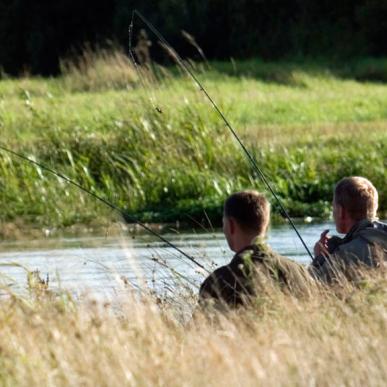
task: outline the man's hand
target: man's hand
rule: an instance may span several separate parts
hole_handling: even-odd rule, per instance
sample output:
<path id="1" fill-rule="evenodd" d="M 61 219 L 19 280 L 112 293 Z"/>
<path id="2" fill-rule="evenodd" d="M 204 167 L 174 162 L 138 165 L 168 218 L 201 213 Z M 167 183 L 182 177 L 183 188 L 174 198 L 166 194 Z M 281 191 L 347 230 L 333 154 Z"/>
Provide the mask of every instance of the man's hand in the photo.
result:
<path id="1" fill-rule="evenodd" d="M 329 255 L 328 246 L 328 241 L 330 237 L 330 236 L 327 235 L 329 231 L 330 230 L 326 230 L 321 234 L 320 239 L 315 245 L 314 248 L 314 253 L 315 257 L 322 255 L 327 256 Z"/>

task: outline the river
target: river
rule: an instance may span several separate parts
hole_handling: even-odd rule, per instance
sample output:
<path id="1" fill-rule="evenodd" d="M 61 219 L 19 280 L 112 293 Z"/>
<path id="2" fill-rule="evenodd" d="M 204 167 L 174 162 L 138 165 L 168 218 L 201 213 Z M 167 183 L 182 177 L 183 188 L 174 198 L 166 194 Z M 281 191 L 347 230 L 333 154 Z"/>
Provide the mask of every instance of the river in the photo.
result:
<path id="1" fill-rule="evenodd" d="M 42 279 L 49 278 L 49 288 L 53 290 L 66 289 L 76 298 L 91 297 L 101 300 L 111 300 L 127 293 L 128 289 L 149 288 L 157 293 L 172 292 L 179 286 L 195 289 L 204 278 L 206 272 L 154 237 L 144 234 L 139 234 L 135 236 L 127 235 L 108 237 L 101 236 L 46 238 L 38 240 L 4 241 L 0 242 L 1 283 L 9 285 L 15 292 L 27 292 L 27 270 L 32 271 L 38 270 Z M 163 236 L 193 257 L 210 271 L 228 262 L 234 254 L 229 250 L 221 230 L 209 233 L 197 232 L 187 232 L 163 234 Z M 310 259 L 291 227 L 287 225 L 273 226 L 269 232 L 268 242 L 277 252 L 303 264 L 308 264 Z M 309 248 L 312 249 L 322 230 L 327 229 L 334 231 L 334 226 L 330 223 L 318 224 L 300 224 L 298 228 Z"/>

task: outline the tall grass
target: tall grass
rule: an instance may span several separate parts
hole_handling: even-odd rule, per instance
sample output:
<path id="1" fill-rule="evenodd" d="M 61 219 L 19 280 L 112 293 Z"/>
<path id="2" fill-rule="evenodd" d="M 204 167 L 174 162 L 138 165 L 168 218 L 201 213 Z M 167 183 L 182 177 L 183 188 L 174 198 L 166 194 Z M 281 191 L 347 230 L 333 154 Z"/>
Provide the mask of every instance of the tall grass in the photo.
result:
<path id="1" fill-rule="evenodd" d="M 64 75 L 57 79 L 36 79 L 4 80 L 0 82 L 0 124 L 3 143 L 56 169 L 147 221 L 162 221 L 187 220 L 191 217 L 201 220 L 205 210 L 215 224 L 220 220 L 222 202 L 230 192 L 248 187 L 264 189 L 253 174 L 250 166 L 215 112 L 183 76 L 159 70 L 154 77 L 146 78 L 146 87 L 123 54 L 109 55 L 102 51 L 98 54 L 87 53 L 75 63 L 63 64 Z M 381 193 L 381 216 L 387 209 L 387 188 L 385 183 L 387 132 L 385 101 L 387 97 L 387 89 L 383 84 L 363 83 L 341 77 L 314 64 L 269 64 L 256 62 L 213 63 L 210 70 L 202 70 L 200 76 L 225 113 L 235 125 L 244 142 L 254 155 L 292 216 L 327 217 L 330 211 L 331 192 L 334 182 L 346 175 L 364 175 L 372 180 Z M 108 216 L 108 211 L 95 201 L 33 166 L 12 158 L 0 152 L 1 220 L 10 222 L 19 219 L 41 225 L 63 226 Z"/>
<path id="2" fill-rule="evenodd" d="M 66 89 L 73 91 L 93 91 L 111 89 L 130 89 L 139 82 L 137 74 L 130 61 L 126 55 L 120 51 L 112 49 L 108 50 L 102 50 L 94 51 L 87 47 L 81 55 L 75 59 L 63 59 L 60 64 L 62 76 L 62 81 Z"/>
<path id="3" fill-rule="evenodd" d="M 262 386 L 297 385 L 302 386 L 319 385 L 383 386 L 387 376 L 387 343 L 385 335 L 387 325 L 386 306 L 387 284 L 384 277 L 366 280 L 360 288 L 347 283 L 338 294 L 328 289 L 319 291 L 313 298 L 299 300 L 272 290 L 258 299 L 254 307 L 221 315 L 206 315 L 196 310 L 194 319 L 183 321 L 172 305 L 146 296 L 141 299 L 130 297 L 117 309 L 91 301 L 77 306 L 66 295 L 54 296 L 39 289 L 31 299 L 21 299 L 13 295 L 7 300 L 2 299 L 0 311 L 0 380 L 2 385 L 101 385 L 118 386 L 127 385 L 210 386 L 227 385 Z"/>

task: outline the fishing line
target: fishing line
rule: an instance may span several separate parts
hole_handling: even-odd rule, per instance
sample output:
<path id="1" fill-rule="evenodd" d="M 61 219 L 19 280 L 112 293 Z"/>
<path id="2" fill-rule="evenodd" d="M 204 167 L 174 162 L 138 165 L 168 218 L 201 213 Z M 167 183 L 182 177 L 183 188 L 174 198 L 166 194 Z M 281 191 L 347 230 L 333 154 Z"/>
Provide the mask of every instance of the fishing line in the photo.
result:
<path id="1" fill-rule="evenodd" d="M 122 209 L 78 183 L 74 181 L 62 174 L 36 161 L 16 152 L 5 147 L 0 144 L 0 149 L 8 153 L 21 159 L 31 163 L 37 166 L 43 170 L 47 171 L 88 194 L 117 212 L 126 220 L 138 225 L 151 234 L 159 239 L 170 247 L 174 249 L 199 267 L 209 273 L 209 271 L 201 264 L 197 260 L 190 256 L 178 247 L 158 233 L 153 230 L 148 226 L 135 218 L 126 211 Z"/>
<path id="2" fill-rule="evenodd" d="M 176 51 L 153 25 L 153 24 L 144 17 L 138 10 L 133 10 L 131 24 L 133 26 L 134 18 L 136 14 L 141 19 L 160 41 L 176 59 L 178 63 L 187 73 L 193 80 L 210 102 L 222 119 L 225 124 L 239 144 L 256 172 L 272 195 L 279 206 L 282 212 L 288 220 L 308 254 L 313 261 L 314 258 L 294 223 L 277 195 L 274 191 L 261 169 L 257 164 L 255 160 L 243 143 L 226 117 L 212 98 L 199 80 Z"/>

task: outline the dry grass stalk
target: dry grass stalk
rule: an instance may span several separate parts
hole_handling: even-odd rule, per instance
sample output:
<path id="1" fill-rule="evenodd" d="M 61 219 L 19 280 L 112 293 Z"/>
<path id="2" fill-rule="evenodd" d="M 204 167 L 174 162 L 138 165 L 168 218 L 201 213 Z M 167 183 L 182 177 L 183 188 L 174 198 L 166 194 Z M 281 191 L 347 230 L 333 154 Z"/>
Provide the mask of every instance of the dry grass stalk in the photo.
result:
<path id="1" fill-rule="evenodd" d="M 81 56 L 74 60 L 61 60 L 61 71 L 63 75 L 63 81 L 66 87 L 72 91 L 80 91 L 116 89 L 120 89 L 131 88 L 139 82 L 138 75 L 134 67 L 127 56 L 122 52 L 118 50 L 102 50 L 94 51 L 86 47 Z"/>
<path id="2" fill-rule="evenodd" d="M 3 385 L 107 385 L 111 386 L 134 385 L 184 385 L 195 386 L 242 385 L 247 386 L 308 385 L 383 385 L 387 375 L 387 342 L 385 336 L 387 325 L 386 301 L 387 283 L 385 276 L 377 279 L 364 279 L 362 289 L 349 283 L 341 287 L 340 299 L 331 289 L 316 290 L 314 296 L 302 300 L 274 291 L 262 296 L 254 307 L 217 315 L 211 319 L 198 311 L 189 324 L 183 324 L 177 319 L 172 306 L 147 297 L 141 299 L 130 297 L 118 312 L 108 305 L 90 303 L 76 306 L 67 296 L 57 297 L 51 295 L 28 302 L 14 296 L 2 302 L 0 310 L 0 379 Z M 346 288 L 345 297 L 342 288 Z"/>

